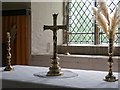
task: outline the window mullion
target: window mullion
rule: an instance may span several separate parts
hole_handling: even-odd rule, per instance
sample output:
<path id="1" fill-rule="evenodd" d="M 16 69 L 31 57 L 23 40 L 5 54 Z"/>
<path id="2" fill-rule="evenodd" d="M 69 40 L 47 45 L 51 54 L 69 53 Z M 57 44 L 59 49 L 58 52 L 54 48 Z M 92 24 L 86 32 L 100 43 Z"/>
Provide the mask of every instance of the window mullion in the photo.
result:
<path id="1" fill-rule="evenodd" d="M 68 24 L 69 20 L 69 4 L 68 0 L 65 0 L 63 3 L 63 24 L 66 25 L 67 25 L 67 29 L 68 30 L 63 30 L 63 44 L 66 44 L 68 41 L 68 35 L 67 31 L 68 31 L 69 23 Z"/>
<path id="2" fill-rule="evenodd" d="M 94 44 L 96 45 L 100 43 L 99 36 L 99 29 L 96 23 L 96 20 L 94 20 L 94 34 L 95 32 L 94 37 Z M 96 0 L 95 1 L 94 3 L 95 7 L 97 7 L 97 3 Z"/>
<path id="3" fill-rule="evenodd" d="M 94 33 L 95 31 L 94 38 L 94 44 L 96 45 L 100 43 L 99 36 L 99 28 L 97 26 L 96 21 L 93 21 L 96 23 L 94 24 L 95 28 L 94 31 L 95 29 Z"/>

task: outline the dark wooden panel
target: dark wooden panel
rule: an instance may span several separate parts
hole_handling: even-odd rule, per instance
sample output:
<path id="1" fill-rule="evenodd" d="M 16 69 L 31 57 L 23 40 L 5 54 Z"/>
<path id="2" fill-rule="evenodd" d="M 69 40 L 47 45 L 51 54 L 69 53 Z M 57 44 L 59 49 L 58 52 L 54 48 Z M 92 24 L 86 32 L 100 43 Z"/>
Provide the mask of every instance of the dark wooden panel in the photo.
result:
<path id="1" fill-rule="evenodd" d="M 17 29 L 16 36 L 16 37 L 14 41 L 12 42 L 11 43 L 11 53 L 12 55 L 11 60 L 12 64 L 15 64 L 13 65 L 18 64 L 26 65 L 28 64 L 29 56 L 30 52 L 29 54 L 30 44 L 29 46 L 30 42 L 28 41 L 30 41 L 28 37 L 30 37 L 29 34 L 30 36 L 29 32 L 30 34 L 30 15 L 18 15 L 14 16 L 16 15 L 11 16 L 7 15 L 9 16 L 2 16 L 2 39 L 4 50 L 6 50 L 5 43 L 6 45 L 6 32 L 12 30 L 10 29 L 14 26 L 12 25 L 16 25 L 16 31 Z M 5 58 L 5 54 L 4 53 L 3 57 L 4 56 L 4 58 L 1 59 L 6 59 Z M 2 60 L 4 61 L 6 60 Z"/>
<path id="2" fill-rule="evenodd" d="M 19 15 L 17 16 L 24 15 L 30 15 L 31 13 L 30 14 L 30 9 L 21 9 L 17 10 L 3 10 L 2 12 L 2 16 L 14 16 Z"/>

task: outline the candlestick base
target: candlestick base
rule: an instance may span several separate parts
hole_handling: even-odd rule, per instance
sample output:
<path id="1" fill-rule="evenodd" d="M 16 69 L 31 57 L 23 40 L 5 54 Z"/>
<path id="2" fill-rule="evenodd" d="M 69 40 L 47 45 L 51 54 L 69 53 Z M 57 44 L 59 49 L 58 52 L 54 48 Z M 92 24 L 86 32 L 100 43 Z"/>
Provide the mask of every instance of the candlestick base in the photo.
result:
<path id="1" fill-rule="evenodd" d="M 61 72 L 61 68 L 60 68 L 58 60 L 59 60 L 58 56 L 56 59 L 52 58 L 51 57 L 52 60 L 51 65 L 48 72 L 47 71 L 47 76 L 59 76 L 63 74 L 63 72 Z"/>
<path id="2" fill-rule="evenodd" d="M 15 69 L 10 65 L 9 65 L 5 67 L 4 71 L 11 71 Z"/>
<path id="3" fill-rule="evenodd" d="M 106 77 L 105 75 L 104 81 L 110 82 L 114 82 L 119 80 L 117 79 L 116 78 L 114 75 L 109 75 L 109 73 Z"/>

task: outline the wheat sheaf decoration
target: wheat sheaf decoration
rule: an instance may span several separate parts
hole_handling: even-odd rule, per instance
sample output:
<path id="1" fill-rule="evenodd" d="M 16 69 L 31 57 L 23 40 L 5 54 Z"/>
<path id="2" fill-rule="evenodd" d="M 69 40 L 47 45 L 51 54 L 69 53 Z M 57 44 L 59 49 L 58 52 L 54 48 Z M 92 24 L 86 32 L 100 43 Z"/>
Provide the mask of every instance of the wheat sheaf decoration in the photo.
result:
<path id="1" fill-rule="evenodd" d="M 118 8 L 117 5 L 111 14 L 109 8 L 107 5 L 105 1 L 106 0 L 97 0 L 98 7 L 92 7 L 93 14 L 96 20 L 97 25 L 101 28 L 102 28 L 103 32 L 107 35 L 107 37 L 112 39 L 115 40 L 115 34 L 120 23 L 120 13 Z"/>

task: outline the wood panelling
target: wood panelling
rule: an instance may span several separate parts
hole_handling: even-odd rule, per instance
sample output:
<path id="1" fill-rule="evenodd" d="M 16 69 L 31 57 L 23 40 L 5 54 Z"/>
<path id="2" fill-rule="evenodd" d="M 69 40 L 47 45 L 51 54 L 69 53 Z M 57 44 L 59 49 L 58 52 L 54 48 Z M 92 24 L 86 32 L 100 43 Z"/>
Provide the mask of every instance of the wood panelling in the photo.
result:
<path id="1" fill-rule="evenodd" d="M 2 42 L 5 43 L 6 43 L 6 32 L 12 30 L 13 25 L 16 25 L 16 29 L 17 31 L 15 40 L 12 42 L 11 43 L 11 52 L 12 56 L 11 59 L 11 63 L 15 65 L 17 64 L 22 65 L 20 64 L 25 65 L 29 64 L 28 63 L 29 58 L 30 44 L 30 39 L 29 41 L 30 37 L 30 16 L 29 14 L 27 15 L 8 15 L 2 16 Z"/>

